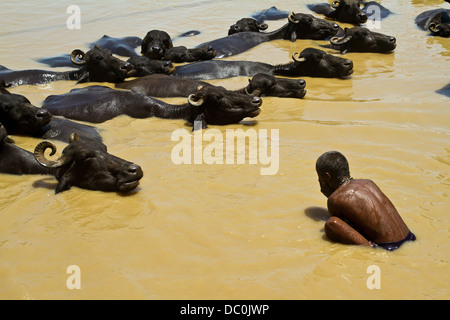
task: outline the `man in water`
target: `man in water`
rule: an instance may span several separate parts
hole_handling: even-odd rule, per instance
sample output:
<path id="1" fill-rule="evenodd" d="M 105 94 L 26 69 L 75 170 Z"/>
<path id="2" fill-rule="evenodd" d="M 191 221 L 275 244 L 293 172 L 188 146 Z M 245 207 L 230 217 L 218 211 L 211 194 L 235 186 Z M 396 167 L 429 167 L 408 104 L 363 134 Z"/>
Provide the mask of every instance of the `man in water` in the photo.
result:
<path id="1" fill-rule="evenodd" d="M 316 168 L 322 193 L 328 198 L 328 210 L 331 216 L 325 224 L 325 231 L 328 238 L 332 241 L 343 243 L 377 247 L 378 246 L 390 251 L 397 250 L 405 241 L 412 241 L 416 239 L 402 219 L 394 206 L 384 193 L 380 190 L 374 182 L 370 180 L 351 178 L 347 159 L 340 153 L 336 151 L 329 151 L 320 156 L 316 163 Z"/>

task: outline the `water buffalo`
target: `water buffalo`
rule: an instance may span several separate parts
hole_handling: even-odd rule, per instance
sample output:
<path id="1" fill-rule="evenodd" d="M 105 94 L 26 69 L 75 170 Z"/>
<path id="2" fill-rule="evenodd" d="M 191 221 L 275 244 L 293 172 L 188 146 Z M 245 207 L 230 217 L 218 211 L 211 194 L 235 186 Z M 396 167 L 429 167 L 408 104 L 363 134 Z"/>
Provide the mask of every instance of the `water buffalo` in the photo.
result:
<path id="1" fill-rule="evenodd" d="M 394 37 L 371 31 L 369 29 L 361 27 L 354 27 L 349 29 L 347 28 L 344 29 L 345 34 L 341 37 L 334 37 L 330 39 L 331 45 L 329 47 L 338 50 L 343 54 L 350 52 L 370 52 L 381 53 L 392 52 L 396 47 L 396 38 Z"/>
<path id="2" fill-rule="evenodd" d="M 321 50 L 313 48 L 306 48 L 300 54 L 298 58 L 295 53 L 292 57 L 294 61 L 287 64 L 277 65 L 273 65 L 265 63 L 248 61 L 227 61 L 219 60 L 205 61 L 193 63 L 176 67 L 172 75 L 178 77 L 201 80 L 218 79 L 242 76 L 253 76 L 260 73 L 290 77 L 299 77 L 303 76 L 318 77 L 345 77 L 353 74 L 353 61 L 328 54 Z"/>
<path id="3" fill-rule="evenodd" d="M 450 9 L 435 9 L 433 10 L 425 11 L 418 15 L 415 19 L 415 23 L 423 30 L 430 31 L 433 36 L 450 37 Z"/>
<path id="4" fill-rule="evenodd" d="M 90 44 L 89 48 L 92 49 L 96 46 L 105 49 L 110 50 L 114 54 L 125 57 L 129 57 L 138 56 L 135 49 L 142 45 L 142 39 L 138 37 L 134 36 L 128 37 L 116 38 L 105 35 L 95 42 Z"/>
<path id="5" fill-rule="evenodd" d="M 42 167 L 35 159 L 34 155 L 30 152 L 19 147 L 15 145 L 11 139 L 7 136 L 7 132 L 4 126 L 0 122 L 0 173 L 13 174 L 17 175 L 28 174 L 52 174 L 52 169 Z"/>
<path id="6" fill-rule="evenodd" d="M 15 94 L 11 94 L 5 89 L 0 94 L 0 120 L 6 129 L 10 134 L 22 135 L 36 137 L 46 139 L 53 139 L 62 141 L 66 141 L 72 132 L 78 133 L 81 137 L 91 139 L 102 142 L 102 138 L 94 127 L 70 121 L 65 119 L 54 117 L 44 108 L 40 108 L 33 106 L 27 98 L 21 95 Z"/>
<path id="7" fill-rule="evenodd" d="M 0 93 L 0 121 L 6 129 L 9 134 L 36 135 L 45 126 L 50 122 L 52 115 L 45 109 L 38 108 L 32 105 L 30 101 L 24 96 L 7 92 L 7 93 Z"/>
<path id="8" fill-rule="evenodd" d="M 113 56 L 111 52 L 97 46 L 85 53 L 80 50 L 74 50 L 71 54 L 71 59 L 73 63 L 81 68 L 71 71 L 60 72 L 41 70 L 30 70 L 12 71 L 0 65 L 0 77 L 7 83 L 13 86 L 24 85 L 34 85 L 47 83 L 52 81 L 63 80 L 74 80 L 80 83 L 87 82 L 121 82 L 133 72 L 132 65 Z"/>
<path id="9" fill-rule="evenodd" d="M 169 74 L 175 69 L 171 61 L 167 61 L 157 60 L 151 59 L 144 56 L 136 56 L 129 59 L 126 61 L 133 66 L 131 71 L 128 73 L 128 77 L 141 77 L 154 74 Z"/>
<path id="10" fill-rule="evenodd" d="M 120 115 L 127 115 L 134 118 L 140 118 L 157 117 L 167 119 L 183 119 L 191 123 L 200 119 L 204 125 L 208 124 L 219 125 L 237 123 L 246 117 L 256 117 L 259 113 L 262 102 L 261 98 L 232 92 L 219 87 L 205 86 L 188 96 L 188 103 L 180 105 L 173 105 L 132 91 L 116 90 L 101 86 L 91 86 L 80 89 L 73 89 L 68 94 L 50 96 L 45 99 L 43 106 L 55 115 L 59 115 L 69 119 L 98 123 L 106 121 Z"/>
<path id="11" fill-rule="evenodd" d="M 274 40 L 289 40 L 293 42 L 297 39 L 309 39 L 322 40 L 335 35 L 340 30 L 339 26 L 335 23 L 320 19 L 308 14 L 296 13 L 292 12 L 288 18 L 288 23 L 276 30 L 271 32 L 243 32 L 235 33 L 226 37 L 214 40 L 200 45 L 201 46 L 210 46 L 216 50 L 216 58 L 222 58 L 238 54 L 248 50 L 262 43 Z"/>
<path id="12" fill-rule="evenodd" d="M 391 12 L 381 5 L 374 1 L 370 1 L 368 2 L 360 0 L 334 0 L 330 6 L 328 3 L 312 4 L 308 4 L 307 7 L 314 12 L 325 15 L 328 18 L 338 21 L 357 25 L 365 23 L 368 19 L 368 14 L 371 13 L 376 14 L 376 18 L 382 19 L 388 16 Z"/>
<path id="13" fill-rule="evenodd" d="M 259 96 L 271 96 L 283 98 L 298 98 L 300 99 L 304 97 L 306 93 L 305 86 L 306 88 L 306 82 L 302 79 L 296 79 L 278 78 L 268 74 L 260 73 L 255 75 L 252 79 L 249 79 L 249 85 L 243 90 L 248 94 Z"/>
<path id="14" fill-rule="evenodd" d="M 147 33 L 142 42 L 141 47 L 141 53 L 142 55 L 151 59 L 162 59 L 164 56 L 166 51 L 174 46 L 173 45 L 170 35 L 166 32 L 161 30 L 152 30 Z"/>
<path id="15" fill-rule="evenodd" d="M 183 46 L 178 46 L 167 49 L 163 59 L 169 61 L 175 62 L 176 63 L 191 62 L 209 60 L 213 59 L 216 55 L 215 49 L 210 46 L 205 46 L 197 48 L 188 49 L 187 47 Z"/>
<path id="16" fill-rule="evenodd" d="M 158 74 L 144 77 L 121 83 L 116 85 L 116 88 L 131 90 L 138 93 L 154 97 L 187 97 L 191 94 L 196 92 L 198 87 L 203 86 L 213 86 L 206 82 L 198 80 L 181 78 Z M 272 75 L 264 74 L 258 74 L 249 80 L 248 86 L 235 91 L 257 96 L 271 96 L 280 97 L 303 98 L 306 93 L 305 86 L 306 84 L 304 80 L 300 79 L 277 78 Z"/>
<path id="17" fill-rule="evenodd" d="M 74 50 L 71 55 L 71 59 L 74 64 L 82 67 L 82 74 L 77 83 L 90 82 L 110 82 L 115 83 L 120 82 L 133 73 L 133 66 L 129 63 L 117 58 L 113 56 L 110 50 L 106 49 L 102 49 L 96 45 L 94 48 L 85 53 L 80 50 Z"/>
<path id="18" fill-rule="evenodd" d="M 184 46 L 178 46 L 174 47 L 171 37 L 167 32 L 159 30 L 150 30 L 147 34 L 143 41 L 142 40 L 141 51 L 142 55 L 150 59 L 160 60 L 161 59 L 178 63 L 200 61 L 213 59 L 217 54 L 211 46 L 200 46 L 196 48 L 189 49 Z"/>
<path id="19" fill-rule="evenodd" d="M 243 18 L 239 20 L 235 23 L 236 24 L 231 25 L 228 32 L 228 35 L 241 32 L 258 32 L 266 30 L 269 26 L 265 23 L 261 23 L 261 24 L 256 20 L 252 18 Z"/>
<path id="20" fill-rule="evenodd" d="M 93 142 L 90 140 L 86 141 L 73 134 L 69 141 L 69 145 L 64 148 L 60 157 L 55 161 L 47 159 L 44 153 L 47 149 L 51 149 L 50 157 L 56 153 L 56 146 L 50 142 L 44 141 L 38 144 L 34 151 L 34 155 L 37 162 L 45 168 L 55 170 L 54 175 L 58 181 L 55 191 L 56 194 L 68 190 L 73 186 L 85 189 L 114 192 L 129 192 L 135 189 L 139 185 L 139 181 L 143 176 L 143 172 L 140 166 L 115 156 L 107 152 L 107 148 L 103 143 Z"/>

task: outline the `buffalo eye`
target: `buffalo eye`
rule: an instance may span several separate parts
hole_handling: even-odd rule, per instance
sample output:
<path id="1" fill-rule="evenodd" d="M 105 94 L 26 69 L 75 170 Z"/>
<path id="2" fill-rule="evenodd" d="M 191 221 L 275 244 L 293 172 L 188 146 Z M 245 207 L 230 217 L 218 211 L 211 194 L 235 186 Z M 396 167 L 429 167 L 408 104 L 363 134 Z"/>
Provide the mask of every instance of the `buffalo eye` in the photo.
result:
<path id="1" fill-rule="evenodd" d="M 221 100 L 224 96 L 221 94 L 217 94 L 214 96 L 214 100 L 217 101 Z"/>
<path id="2" fill-rule="evenodd" d="M 87 161 L 95 157 L 95 153 L 93 152 L 88 152 L 81 154 L 80 160 L 83 161 Z"/>

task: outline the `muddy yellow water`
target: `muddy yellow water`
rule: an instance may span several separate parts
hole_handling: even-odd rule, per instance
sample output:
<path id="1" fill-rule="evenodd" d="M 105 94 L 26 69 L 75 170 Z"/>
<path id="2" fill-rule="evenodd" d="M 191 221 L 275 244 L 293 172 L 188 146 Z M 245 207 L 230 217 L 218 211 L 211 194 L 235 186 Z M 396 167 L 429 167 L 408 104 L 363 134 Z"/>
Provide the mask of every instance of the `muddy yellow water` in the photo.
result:
<path id="1" fill-rule="evenodd" d="M 442 1 L 395 1 L 380 2 L 395 13 L 381 22 L 381 32 L 395 36 L 399 47 L 392 54 L 350 53 L 344 56 L 354 62 L 355 71 L 350 79 L 305 78 L 308 92 L 304 99 L 263 98 L 262 113 L 251 121 L 229 126 L 210 126 L 226 137 L 227 129 L 252 129 L 256 132 L 279 132 L 279 165 L 274 175 L 261 175 L 261 168 L 268 167 L 258 159 L 256 164 L 174 164 L 172 152 L 179 142 L 171 140 L 172 132 L 187 127 L 183 120 L 137 119 L 121 116 L 97 126 L 110 152 L 140 165 L 145 173 L 139 188 L 128 195 L 83 190 L 76 187 L 55 196 L 56 181 L 53 177 L 0 175 L 0 297 L 4 299 L 449 299 L 449 229 L 450 99 L 435 92 L 449 82 L 450 39 L 434 38 L 416 28 L 413 17 L 426 10 L 450 6 Z M 74 49 L 88 49 L 88 45 L 106 34 L 113 37 L 144 36 L 151 29 L 164 29 L 174 38 L 188 30 L 198 30 L 202 33 L 193 37 L 176 39 L 175 44 L 189 47 L 226 35 L 229 26 L 237 20 L 274 5 L 286 11 L 307 12 L 306 1 L 138 1 L 7 1 L 0 11 L 0 64 L 14 70 L 49 67 L 37 63 L 35 59 L 69 53 Z M 352 177 L 373 179 L 390 198 L 418 240 L 392 252 L 330 243 L 324 235 L 323 225 L 327 217 L 326 199 L 320 192 L 315 171 L 316 158 L 328 150 L 339 150 L 348 157 Z M 308 47 L 320 48 L 324 41 L 299 40 L 294 43 L 279 40 L 261 45 L 247 52 L 227 59 L 261 61 L 276 64 L 289 62 L 292 54 Z M 15 87 L 10 91 L 25 95 L 38 107 L 48 95 L 65 93 L 79 85 L 68 80 L 43 85 Z M 66 25 L 68 5 L 78 5 L 81 10 L 81 30 L 69 30 Z M 234 90 L 247 84 L 246 77 L 211 81 Z M 32 151 L 40 139 L 13 136 L 17 145 Z M 285 21 L 269 21 L 269 31 L 280 27 Z M 378 278 L 373 278 L 369 266 L 379 266 Z M 68 266 L 78 266 L 80 273 L 67 273 Z M 378 289 L 366 285 L 374 279 L 382 286 Z M 165 101 L 183 103 L 184 99 L 174 98 Z M 71 290 L 68 281 L 82 286 Z M 60 152 L 66 144 L 55 142 Z"/>

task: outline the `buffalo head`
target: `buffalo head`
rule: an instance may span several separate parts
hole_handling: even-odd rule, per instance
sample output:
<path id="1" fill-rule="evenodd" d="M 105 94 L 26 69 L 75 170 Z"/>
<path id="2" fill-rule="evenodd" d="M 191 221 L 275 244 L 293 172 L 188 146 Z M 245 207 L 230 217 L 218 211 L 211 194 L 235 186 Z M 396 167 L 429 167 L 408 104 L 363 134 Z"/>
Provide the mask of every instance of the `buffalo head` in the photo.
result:
<path id="1" fill-rule="evenodd" d="M 310 14 L 296 13 L 292 12 L 288 17 L 288 22 L 289 20 L 287 31 L 285 38 L 294 42 L 297 39 L 312 39 L 319 40 L 336 35 L 339 30 L 339 26 L 335 23 L 328 21 L 324 19 L 317 18 Z"/>
<path id="2" fill-rule="evenodd" d="M 432 35 L 436 36 L 445 37 L 450 37 L 450 20 L 449 13 L 446 11 L 442 11 L 437 13 L 437 14 L 430 18 L 428 25 L 428 28 L 432 34 Z"/>
<path id="3" fill-rule="evenodd" d="M 149 59 L 149 58 L 141 56 L 141 57 L 135 56 L 137 57 L 131 57 L 128 61 L 133 67 L 133 71 L 128 74 L 129 77 L 140 77 L 149 75 L 154 74 L 169 74 L 175 69 L 171 61 L 165 61 Z"/>
<path id="4" fill-rule="evenodd" d="M 6 93 L 0 92 L 0 120 L 9 134 L 35 135 L 45 126 L 50 122 L 52 116 L 46 109 L 34 107 L 27 98 L 21 95 L 8 93 L 5 89 Z"/>
<path id="5" fill-rule="evenodd" d="M 292 57 L 294 61 L 286 71 L 275 70 L 274 74 L 284 75 L 299 76 L 297 75 L 316 77 L 345 77 L 351 75 L 353 72 L 353 63 L 351 60 L 327 54 L 325 51 L 313 48 L 305 48 L 300 54 L 294 53 Z"/>
<path id="6" fill-rule="evenodd" d="M 252 18 L 244 18 L 239 20 L 234 24 L 229 27 L 228 35 L 229 35 L 241 32 L 259 32 L 267 29 L 268 25 L 264 23 L 260 24 L 259 22 Z"/>
<path id="7" fill-rule="evenodd" d="M 232 124 L 237 123 L 247 117 L 255 117 L 259 115 L 262 102 L 261 98 L 235 92 L 229 91 L 221 87 L 211 86 L 204 86 L 198 88 L 197 92 L 188 96 L 188 102 L 196 110 L 193 113 L 195 119 L 188 119 L 192 122 L 196 120 L 201 120 L 204 128 L 206 124 L 221 125 Z"/>
<path id="8" fill-rule="evenodd" d="M 366 28 L 360 27 L 354 27 L 350 29 L 345 28 L 345 33 L 343 37 L 335 37 L 330 40 L 331 44 L 339 46 L 339 50 L 343 53 L 348 52 L 375 52 L 382 53 L 389 52 L 393 51 L 396 47 L 396 38 L 391 36 L 386 35 L 379 33 L 373 32 Z"/>
<path id="9" fill-rule="evenodd" d="M 110 82 L 115 83 L 122 82 L 132 71 L 132 65 L 113 56 L 110 50 L 106 49 L 102 49 L 95 45 L 94 48 L 85 53 L 80 50 L 74 50 L 71 55 L 71 61 L 76 65 L 84 67 L 84 72 L 80 77 L 79 82 Z"/>
<path id="10" fill-rule="evenodd" d="M 216 51 L 210 46 L 204 46 L 197 48 L 188 49 L 187 47 L 183 46 L 176 46 L 178 47 L 173 47 L 165 51 L 164 59 L 170 61 L 177 63 L 189 62 L 209 60 L 213 59 L 216 55 Z"/>
<path id="11" fill-rule="evenodd" d="M 249 79 L 249 84 L 244 91 L 248 94 L 256 96 L 265 96 L 263 95 L 271 96 L 289 98 L 303 98 L 306 93 L 305 87 L 307 83 L 302 79 L 298 79 L 278 78 L 268 74 L 262 73 L 256 75 L 251 79 Z"/>
<path id="12" fill-rule="evenodd" d="M 174 46 L 173 45 L 170 35 L 164 31 L 158 30 L 150 30 L 147 34 L 143 40 L 141 47 L 141 51 L 142 55 L 147 57 L 151 59 L 162 59 L 164 56 L 166 51 Z"/>
<path id="13" fill-rule="evenodd" d="M 91 190 L 119 192 L 128 192 L 133 190 L 139 185 L 139 181 L 143 176 L 143 172 L 140 166 L 117 157 L 108 153 L 105 145 L 91 140 L 85 141 L 81 140 L 76 134 L 72 134 L 69 145 L 62 151 L 62 155 L 55 161 L 47 159 L 44 154 L 47 148 L 52 150 L 50 156 L 55 154 L 56 148 L 52 143 L 45 141 L 38 144 L 35 149 L 34 154 L 37 161 L 44 167 L 56 169 L 55 176 L 59 182 L 54 193 L 58 193 L 69 189 L 73 186 Z"/>
<path id="14" fill-rule="evenodd" d="M 335 10 L 331 12 L 325 16 L 336 20 L 342 22 L 354 24 L 362 24 L 366 22 L 368 18 L 366 14 L 361 9 L 365 7 L 363 1 L 359 0 L 334 0 L 330 6 Z"/>

